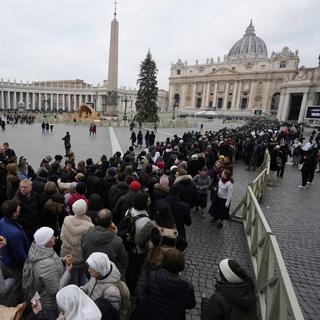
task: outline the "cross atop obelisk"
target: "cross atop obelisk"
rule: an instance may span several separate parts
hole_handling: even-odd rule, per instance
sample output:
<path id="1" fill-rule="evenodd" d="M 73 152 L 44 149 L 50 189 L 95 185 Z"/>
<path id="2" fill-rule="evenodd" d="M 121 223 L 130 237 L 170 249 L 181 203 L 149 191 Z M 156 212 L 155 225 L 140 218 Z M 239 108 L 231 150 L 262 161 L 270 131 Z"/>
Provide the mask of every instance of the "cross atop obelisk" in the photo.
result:
<path id="1" fill-rule="evenodd" d="M 109 52 L 108 80 L 108 85 L 107 104 L 106 115 L 113 116 L 117 115 L 117 100 L 118 78 L 118 38 L 119 26 L 118 22 L 116 18 L 117 1 L 114 2 L 115 7 L 114 12 L 114 18 L 111 23 L 110 43 Z"/>
<path id="2" fill-rule="evenodd" d="M 114 11 L 114 17 L 116 18 L 117 2 L 116 0 L 114 3 L 115 8 Z"/>

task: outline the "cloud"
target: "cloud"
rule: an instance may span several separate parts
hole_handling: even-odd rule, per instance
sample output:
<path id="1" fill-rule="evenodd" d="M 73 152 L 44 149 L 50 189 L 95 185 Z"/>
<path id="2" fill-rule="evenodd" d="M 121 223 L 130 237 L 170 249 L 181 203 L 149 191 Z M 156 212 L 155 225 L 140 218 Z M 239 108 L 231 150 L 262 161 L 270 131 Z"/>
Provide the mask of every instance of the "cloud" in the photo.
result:
<path id="1" fill-rule="evenodd" d="M 319 53 L 320 31 L 318 24 L 318 15 L 320 4 L 319 0 L 297 0 L 293 2 L 288 0 L 258 2 L 253 0 L 204 0 L 196 2 L 192 0 L 163 0 L 159 1 L 141 0 L 118 0 L 119 38 L 119 84 L 134 88 L 141 62 L 150 48 L 159 70 L 158 77 L 159 87 L 167 89 L 171 63 L 179 58 L 192 64 L 197 59 L 202 62 L 211 57 L 215 59 L 228 53 L 233 44 L 242 37 L 247 26 L 252 18 L 258 36 L 266 42 L 269 54 L 274 50 L 279 51 L 285 46 L 289 46 L 291 50 L 299 49 L 301 64 L 311 67 L 316 65 Z M 26 81 L 39 80 L 70 79 L 80 78 L 91 83 L 101 83 L 107 76 L 107 67 L 110 25 L 113 15 L 113 1 L 95 0 L 88 1 L 82 0 L 11 0 L 1 3 L 0 20 L 0 36 L 2 40 L 2 51 L 0 57 L 0 77 Z"/>

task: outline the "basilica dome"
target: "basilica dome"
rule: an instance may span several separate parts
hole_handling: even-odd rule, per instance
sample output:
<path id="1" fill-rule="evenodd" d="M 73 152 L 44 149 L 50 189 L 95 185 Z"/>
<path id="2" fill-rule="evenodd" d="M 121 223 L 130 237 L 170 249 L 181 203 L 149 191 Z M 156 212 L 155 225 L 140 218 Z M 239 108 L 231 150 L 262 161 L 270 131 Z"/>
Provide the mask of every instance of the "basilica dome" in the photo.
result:
<path id="1" fill-rule="evenodd" d="M 244 35 L 240 40 L 235 43 L 229 52 L 227 58 L 231 60 L 241 58 L 264 58 L 268 57 L 267 48 L 265 42 L 260 38 L 256 36 L 254 27 L 251 20 L 250 24 L 248 26 Z"/>

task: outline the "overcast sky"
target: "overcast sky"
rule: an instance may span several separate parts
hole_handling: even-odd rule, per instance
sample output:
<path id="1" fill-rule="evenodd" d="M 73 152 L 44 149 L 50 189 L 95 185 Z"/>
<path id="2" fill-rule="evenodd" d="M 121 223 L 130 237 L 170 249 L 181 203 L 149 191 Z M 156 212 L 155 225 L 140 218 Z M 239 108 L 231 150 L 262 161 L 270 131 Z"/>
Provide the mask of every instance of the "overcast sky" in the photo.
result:
<path id="1" fill-rule="evenodd" d="M 317 66 L 320 49 L 320 0 L 202 0 L 118 0 L 117 16 L 119 23 L 119 86 L 134 87 L 141 62 L 150 48 L 159 70 L 158 83 L 160 88 L 168 89 L 168 80 L 171 63 L 179 58 L 191 64 L 197 59 L 203 64 L 207 58 L 223 57 L 237 40 L 243 36 L 246 28 L 252 18 L 257 35 L 265 41 L 269 56 L 272 51 L 279 51 L 286 45 L 292 50 L 298 49 L 302 65 L 309 67 Z M 0 0 L 0 37 L 1 41 L 0 64 L 0 78 L 21 81 L 76 79 L 81 79 L 94 84 L 100 83 L 107 78 L 107 67 L 110 25 L 113 16 L 114 0 Z"/>

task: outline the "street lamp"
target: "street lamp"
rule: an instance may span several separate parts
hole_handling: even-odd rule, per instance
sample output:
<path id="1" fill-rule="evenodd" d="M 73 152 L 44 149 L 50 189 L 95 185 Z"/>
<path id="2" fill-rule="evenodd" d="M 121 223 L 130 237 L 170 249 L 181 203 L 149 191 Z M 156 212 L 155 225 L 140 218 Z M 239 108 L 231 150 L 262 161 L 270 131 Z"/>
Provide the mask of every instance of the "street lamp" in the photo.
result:
<path id="1" fill-rule="evenodd" d="M 121 99 L 121 101 L 125 103 L 125 108 L 123 118 L 124 121 L 127 121 L 127 104 L 130 100 L 131 102 L 131 99 L 128 99 L 126 95 L 124 99 Z"/>

